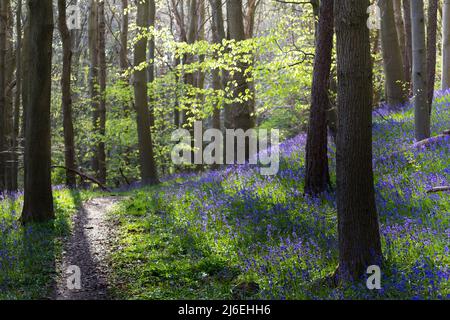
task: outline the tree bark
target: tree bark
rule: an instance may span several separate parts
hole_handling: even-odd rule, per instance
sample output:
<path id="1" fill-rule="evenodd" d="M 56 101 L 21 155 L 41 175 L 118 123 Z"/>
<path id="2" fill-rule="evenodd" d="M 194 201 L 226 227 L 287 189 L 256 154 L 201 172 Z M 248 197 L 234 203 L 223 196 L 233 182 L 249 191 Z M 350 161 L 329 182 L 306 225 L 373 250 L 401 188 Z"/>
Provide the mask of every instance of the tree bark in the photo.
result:
<path id="1" fill-rule="evenodd" d="M 14 165 L 13 167 L 15 149 L 14 151 L 14 100 L 13 89 L 16 83 L 14 76 L 16 57 L 15 58 L 16 53 L 13 39 L 14 33 L 14 21 L 11 3 L 9 0 L 5 0 L 7 7 L 7 24 L 6 41 L 7 45 L 6 50 L 6 63 L 5 68 L 6 78 L 6 91 L 5 93 L 6 111 L 4 115 L 6 123 L 5 127 L 6 131 L 6 148 L 7 154 L 5 154 L 5 175 L 6 189 L 11 192 L 16 190 L 14 183 Z"/>
<path id="2" fill-rule="evenodd" d="M 314 65 L 312 91 L 312 105 L 311 105 L 305 161 L 306 165 L 305 193 L 313 196 L 324 192 L 330 185 L 330 177 L 328 164 L 327 133 L 327 125 L 326 112 L 331 106 L 328 93 L 332 59 L 334 27 L 333 23 L 334 9 L 334 0 L 321 0 L 316 45 L 316 53 Z"/>
<path id="3" fill-rule="evenodd" d="M 6 189 L 6 154 L 7 150 L 6 143 L 6 117 L 4 116 L 6 112 L 6 95 L 5 97 L 6 89 L 6 49 L 7 43 L 6 39 L 7 25 L 7 1 L 0 1 L 0 116 L 1 114 L 0 123 L 0 193 Z"/>
<path id="4" fill-rule="evenodd" d="M 94 133 L 98 133 L 99 121 L 99 92 L 98 88 L 99 84 L 99 49 L 98 45 L 99 43 L 98 20 L 98 2 L 95 0 L 91 0 L 90 4 L 88 26 L 89 61 L 90 59 L 89 72 L 89 93 L 91 101 L 91 105 Z M 92 169 L 98 178 L 99 167 L 98 150 L 97 142 L 98 137 L 96 135 L 94 144 L 92 147 Z"/>
<path id="5" fill-rule="evenodd" d="M 150 128 L 150 117 L 148 108 L 147 89 L 147 72 L 146 68 L 139 68 L 134 75 L 134 85 L 135 103 L 137 115 L 138 138 L 139 142 L 140 165 L 142 184 L 147 185 L 158 183 L 157 171 L 154 156 L 152 136 Z M 149 17 L 149 7 L 148 0 L 140 1 L 137 5 L 138 10 L 137 15 L 137 26 L 141 32 L 148 29 Z M 147 40 L 143 38 L 136 42 L 134 49 L 134 64 L 136 68 L 146 61 Z"/>
<path id="6" fill-rule="evenodd" d="M 411 14 L 413 57 L 413 85 L 415 114 L 415 137 L 417 141 L 420 141 L 430 137 L 430 110 L 428 98 L 427 71 L 427 58 L 425 28 L 424 5 L 423 0 L 411 1 Z"/>
<path id="7" fill-rule="evenodd" d="M 155 38 L 152 34 L 148 41 L 149 52 L 148 57 L 149 64 L 148 69 L 148 83 L 154 84 L 153 83 L 155 80 Z M 151 29 L 155 29 L 156 11 L 156 7 L 155 0 L 149 0 L 149 26 Z M 150 125 L 152 128 L 155 124 L 155 104 L 154 97 L 150 94 L 149 100 L 150 104 L 150 108 L 149 112 L 150 116 Z"/>
<path id="8" fill-rule="evenodd" d="M 129 15 L 127 11 L 128 7 L 128 0 L 122 0 L 122 22 L 120 36 L 120 41 L 121 45 L 119 55 L 120 67 L 122 71 L 124 71 L 129 68 L 128 59 L 128 41 L 129 19 Z"/>
<path id="9" fill-rule="evenodd" d="M 213 42 L 217 44 L 222 43 L 223 40 L 226 39 L 225 32 L 223 15 L 222 4 L 222 0 L 210 0 L 211 13 L 212 19 L 212 26 Z M 213 90 L 224 90 L 226 83 L 223 83 L 226 81 L 225 76 L 220 74 L 220 70 L 216 68 L 212 71 L 213 81 Z M 221 128 L 221 111 L 223 106 L 218 104 L 215 108 L 213 112 L 212 123 L 212 128 L 220 130 Z"/>
<path id="10" fill-rule="evenodd" d="M 20 121 L 21 100 L 22 82 L 22 14 L 22 0 L 17 0 L 16 19 L 16 87 L 15 98 L 14 107 L 15 105 L 14 114 L 13 144 L 13 151 L 12 176 L 13 182 L 12 180 L 13 189 L 18 190 L 19 159 L 18 152 L 19 143 Z"/>
<path id="11" fill-rule="evenodd" d="M 98 119 L 93 123 L 97 124 L 97 131 L 100 138 L 97 147 L 98 170 L 97 177 L 102 183 L 106 183 L 107 176 L 106 161 L 105 139 L 106 131 L 106 82 L 107 78 L 106 73 L 106 33 L 105 10 L 105 5 L 104 1 L 98 1 L 98 46 L 99 78 L 99 90 Z"/>
<path id="12" fill-rule="evenodd" d="M 338 94 L 338 107 L 337 164 L 337 194 L 339 249 L 339 275 L 341 281 L 358 280 L 366 271 L 368 266 L 381 264 L 382 257 L 378 218 L 375 202 L 372 162 L 372 66 L 370 53 L 369 30 L 366 26 L 367 16 L 366 12 L 370 0 L 340 0 L 335 2 L 335 23 L 337 38 Z"/>
<path id="13" fill-rule="evenodd" d="M 405 25 L 403 16 L 402 11 L 402 0 L 393 0 L 395 20 L 396 28 L 398 39 L 403 65 L 403 71 L 406 90 L 407 92 L 410 85 L 411 79 L 411 73 L 406 46 L 406 42 Z"/>
<path id="14" fill-rule="evenodd" d="M 427 77 L 428 91 L 427 95 L 429 107 L 430 107 L 429 112 L 431 113 L 432 109 L 432 105 L 434 96 L 434 92 L 436 73 L 436 66 L 437 44 L 437 26 L 438 4 L 438 0 L 429 0 L 428 12 L 427 43 Z"/>
<path id="15" fill-rule="evenodd" d="M 406 79 L 409 83 L 409 90 L 412 91 L 412 38 L 411 21 L 411 17 L 410 0 L 403 0 L 402 5 L 403 3 L 403 9 L 405 29 L 405 58 L 406 56 L 405 65 L 405 69 L 408 75 Z"/>
<path id="16" fill-rule="evenodd" d="M 444 0 L 443 3 L 442 28 L 442 82 L 441 86 L 442 90 L 446 90 L 450 88 L 450 0 Z"/>
<path id="17" fill-rule="evenodd" d="M 398 38 L 395 20 L 393 1 L 391 0 L 380 0 L 379 4 L 382 12 L 381 27 L 381 37 L 383 57 L 383 63 L 385 75 L 386 101 L 391 107 L 397 107 L 407 101 L 407 96 L 404 88 L 405 82 L 402 57 Z"/>
<path id="18" fill-rule="evenodd" d="M 235 102 L 225 107 L 225 129 L 241 129 L 245 132 L 249 129 L 254 128 L 255 124 L 253 105 L 252 99 L 247 99 L 249 101 Z M 242 7 L 242 0 L 227 0 L 228 30 L 230 35 L 230 39 L 234 40 L 238 43 L 246 40 L 243 18 Z M 236 86 L 233 90 L 233 99 L 235 100 L 240 96 L 246 96 L 251 89 L 245 75 L 245 71 L 248 67 L 248 64 L 241 62 L 239 58 L 236 64 L 239 71 L 235 71 L 230 80 L 236 83 Z M 247 161 L 250 157 L 248 143 L 245 152 L 245 158 Z"/>
<path id="19" fill-rule="evenodd" d="M 30 25 L 28 41 L 29 80 L 28 91 L 27 122 L 25 136 L 25 172 L 24 205 L 21 219 L 23 223 L 34 222 L 42 222 L 55 218 L 54 212 L 51 181 L 51 123 L 50 116 L 51 94 L 51 75 L 53 23 L 53 8 L 51 0 L 28 0 L 29 23 Z"/>
<path id="20" fill-rule="evenodd" d="M 70 32 L 67 26 L 66 5 L 66 0 L 58 0 L 58 24 L 62 42 L 63 52 L 63 62 L 61 82 L 62 98 L 63 127 L 64 133 L 65 158 L 66 176 L 66 183 L 68 187 L 76 187 L 76 174 L 71 170 L 76 169 L 75 160 L 75 153 L 74 132 L 72 110 L 71 74 L 72 62 L 72 58 L 71 39 Z"/>

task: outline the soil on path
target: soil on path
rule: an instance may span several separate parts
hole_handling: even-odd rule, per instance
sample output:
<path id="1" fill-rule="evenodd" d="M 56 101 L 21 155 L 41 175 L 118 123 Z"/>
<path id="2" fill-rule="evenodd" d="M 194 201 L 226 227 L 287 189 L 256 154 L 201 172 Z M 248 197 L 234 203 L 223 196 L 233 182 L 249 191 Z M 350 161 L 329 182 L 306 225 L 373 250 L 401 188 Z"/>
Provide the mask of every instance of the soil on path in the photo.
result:
<path id="1" fill-rule="evenodd" d="M 94 199 L 86 202 L 74 217 L 72 235 L 64 246 L 62 260 L 59 264 L 59 276 L 57 281 L 56 300 L 105 300 L 109 299 L 108 292 L 108 257 L 111 250 L 114 228 L 111 222 L 107 220 L 107 215 L 121 199 L 117 198 L 108 197 Z M 81 287 L 80 291 L 75 289 L 71 290 L 68 285 L 68 279 L 75 274 L 67 272 L 71 266 L 77 266 L 80 271 Z"/>

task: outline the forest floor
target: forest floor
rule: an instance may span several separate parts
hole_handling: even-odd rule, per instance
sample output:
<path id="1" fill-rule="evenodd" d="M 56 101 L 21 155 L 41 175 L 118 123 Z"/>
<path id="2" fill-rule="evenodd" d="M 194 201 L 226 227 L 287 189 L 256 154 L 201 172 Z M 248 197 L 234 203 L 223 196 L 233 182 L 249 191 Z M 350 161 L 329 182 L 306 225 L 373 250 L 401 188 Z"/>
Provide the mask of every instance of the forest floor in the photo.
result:
<path id="1" fill-rule="evenodd" d="M 54 187 L 56 220 L 42 225 L 21 226 L 19 221 L 23 198 L 21 193 L 0 196 L 0 299 L 143 299 L 383 299 L 450 299 L 450 194 L 446 192 L 429 194 L 426 190 L 450 184 L 450 137 L 443 137 L 430 146 L 410 149 L 414 142 L 414 110 L 410 105 L 399 111 L 377 110 L 373 123 L 374 170 L 377 204 L 385 263 L 383 267 L 382 290 L 369 292 L 364 279 L 350 286 L 330 287 L 318 284 L 336 269 L 338 258 L 336 199 L 334 190 L 315 199 L 303 196 L 305 133 L 288 140 L 281 145 L 280 171 L 277 176 L 260 176 L 256 168 L 248 166 L 227 167 L 223 170 L 200 173 L 184 173 L 167 178 L 158 186 L 132 190 L 115 195 Z M 436 136 L 449 129 L 450 109 L 450 94 L 446 93 L 436 97 L 432 120 L 432 133 Z M 72 292 L 67 289 L 67 268 L 72 265 L 80 267 L 82 290 Z M 334 144 L 329 144 L 331 180 L 335 182 L 336 156 Z"/>
<path id="2" fill-rule="evenodd" d="M 73 218 L 73 228 L 72 235 L 65 244 L 62 259 L 58 264 L 59 276 L 57 282 L 56 299 L 61 300 L 99 300 L 108 299 L 108 264 L 108 260 L 111 250 L 111 242 L 113 238 L 114 227 L 111 225 L 111 221 L 107 219 L 107 215 L 121 199 L 110 197 L 105 198 L 95 198 L 84 203 L 78 212 Z M 71 290 L 68 285 L 67 280 L 70 275 L 66 273 L 70 266 L 77 266 L 80 270 L 81 290 Z"/>

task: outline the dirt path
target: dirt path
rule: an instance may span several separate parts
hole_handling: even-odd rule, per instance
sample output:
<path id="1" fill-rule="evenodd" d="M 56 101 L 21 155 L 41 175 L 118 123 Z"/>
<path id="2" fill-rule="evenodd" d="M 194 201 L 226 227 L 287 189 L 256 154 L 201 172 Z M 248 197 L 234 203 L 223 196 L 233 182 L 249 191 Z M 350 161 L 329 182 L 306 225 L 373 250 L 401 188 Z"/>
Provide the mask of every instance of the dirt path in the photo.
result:
<path id="1" fill-rule="evenodd" d="M 86 202 L 74 218 L 73 233 L 65 245 L 62 260 L 59 264 L 59 272 L 60 276 L 57 282 L 56 300 L 104 300 L 108 299 L 108 284 L 107 279 L 109 267 L 107 258 L 111 247 L 111 242 L 113 238 L 111 222 L 107 221 L 107 213 L 121 200 L 117 198 L 98 198 Z M 74 266 L 78 267 L 80 271 L 81 289 L 69 289 L 68 284 L 68 278 L 75 273 L 67 273 L 70 266 Z"/>

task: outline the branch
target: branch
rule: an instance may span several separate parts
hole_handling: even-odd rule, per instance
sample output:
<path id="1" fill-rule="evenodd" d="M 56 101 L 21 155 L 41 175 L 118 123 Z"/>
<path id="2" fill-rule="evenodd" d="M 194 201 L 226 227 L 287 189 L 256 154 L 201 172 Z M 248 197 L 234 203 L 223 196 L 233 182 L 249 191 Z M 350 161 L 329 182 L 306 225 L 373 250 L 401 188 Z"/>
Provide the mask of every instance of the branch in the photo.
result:
<path id="1" fill-rule="evenodd" d="M 450 186 L 439 186 L 441 187 L 436 187 L 431 189 L 425 192 L 428 194 L 433 193 L 434 193 L 450 191 Z"/>
<path id="2" fill-rule="evenodd" d="M 64 170 L 72 172 L 76 174 L 82 178 L 86 180 L 88 180 L 96 184 L 102 189 L 105 191 L 110 192 L 112 192 L 112 190 L 110 189 L 98 180 L 95 178 L 87 175 L 78 170 L 65 167 L 66 166 L 53 166 L 50 168 L 55 169 L 64 169 Z"/>

